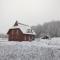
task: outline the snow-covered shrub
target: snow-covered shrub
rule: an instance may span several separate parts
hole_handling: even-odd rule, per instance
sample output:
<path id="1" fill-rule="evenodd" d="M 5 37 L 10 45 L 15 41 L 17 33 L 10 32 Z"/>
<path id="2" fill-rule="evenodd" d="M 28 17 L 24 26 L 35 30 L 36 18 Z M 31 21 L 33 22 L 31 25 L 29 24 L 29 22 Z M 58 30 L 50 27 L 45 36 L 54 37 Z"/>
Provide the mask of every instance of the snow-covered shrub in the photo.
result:
<path id="1" fill-rule="evenodd" d="M 60 47 L 58 46 L 52 45 L 48 45 L 48 41 L 47 44 L 44 39 L 45 44 L 44 42 L 43 44 L 43 41 L 37 42 L 38 41 L 28 42 L 24 41 L 26 42 L 22 41 L 24 42 L 12 42 L 14 41 L 8 42 L 9 41 L 4 42 L 0 42 L 0 60 L 60 60 Z"/>

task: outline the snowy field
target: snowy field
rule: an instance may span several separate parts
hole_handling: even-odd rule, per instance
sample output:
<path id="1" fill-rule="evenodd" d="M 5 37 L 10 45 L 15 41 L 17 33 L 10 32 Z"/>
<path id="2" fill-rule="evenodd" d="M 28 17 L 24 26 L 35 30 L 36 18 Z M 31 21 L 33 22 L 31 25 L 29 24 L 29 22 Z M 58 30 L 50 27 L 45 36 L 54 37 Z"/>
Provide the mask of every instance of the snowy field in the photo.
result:
<path id="1" fill-rule="evenodd" d="M 50 40 L 36 39 L 35 41 L 29 42 L 23 42 L 25 41 L 21 42 L 12 42 L 14 41 L 8 42 L 7 39 L 3 41 L 2 40 L 1 38 L 0 41 L 0 60 L 60 60 L 60 38 L 53 38 Z"/>

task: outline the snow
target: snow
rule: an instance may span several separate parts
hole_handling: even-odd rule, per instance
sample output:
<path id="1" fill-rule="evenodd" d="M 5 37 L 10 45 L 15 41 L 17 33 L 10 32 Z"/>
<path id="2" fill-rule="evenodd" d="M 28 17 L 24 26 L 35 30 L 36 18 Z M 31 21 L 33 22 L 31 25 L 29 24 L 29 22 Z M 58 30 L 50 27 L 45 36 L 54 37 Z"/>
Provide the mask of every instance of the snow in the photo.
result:
<path id="1" fill-rule="evenodd" d="M 31 27 L 27 25 L 19 24 L 17 25 L 19 26 L 13 26 L 9 29 L 14 29 L 18 28 L 22 30 L 21 31 L 25 34 L 29 34 L 36 35 L 36 32 L 35 34 L 34 30 L 31 29 Z M 29 28 L 30 32 L 29 33 L 27 32 Z M 32 32 L 30 31 L 32 30 Z"/>
<path id="2" fill-rule="evenodd" d="M 60 60 L 60 38 L 53 38 L 50 40 L 36 39 L 36 40 L 31 42 L 25 41 L 21 42 L 9 41 L 5 40 L 7 41 L 0 41 L 0 60 Z"/>

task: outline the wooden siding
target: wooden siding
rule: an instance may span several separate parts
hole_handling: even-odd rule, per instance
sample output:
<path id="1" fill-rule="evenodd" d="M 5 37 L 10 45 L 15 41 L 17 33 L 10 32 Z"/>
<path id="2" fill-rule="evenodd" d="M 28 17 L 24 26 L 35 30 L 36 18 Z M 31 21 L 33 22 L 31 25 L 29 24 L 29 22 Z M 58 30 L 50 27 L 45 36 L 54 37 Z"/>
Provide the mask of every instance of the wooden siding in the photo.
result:
<path id="1" fill-rule="evenodd" d="M 8 41 L 32 41 L 33 37 L 33 35 L 25 34 L 24 35 L 20 29 L 11 29 L 10 31 L 9 29 L 8 35 L 9 35 L 8 39 L 10 40 Z M 18 31 L 17 32 L 17 30 L 18 30 Z"/>

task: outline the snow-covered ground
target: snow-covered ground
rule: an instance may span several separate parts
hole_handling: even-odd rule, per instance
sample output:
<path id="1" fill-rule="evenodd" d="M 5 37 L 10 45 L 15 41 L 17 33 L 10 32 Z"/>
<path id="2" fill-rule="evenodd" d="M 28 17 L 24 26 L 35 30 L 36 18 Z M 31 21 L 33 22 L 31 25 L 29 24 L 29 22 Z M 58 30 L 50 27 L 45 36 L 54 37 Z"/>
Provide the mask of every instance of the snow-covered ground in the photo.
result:
<path id="1" fill-rule="evenodd" d="M 24 41 L 26 42 L 22 41 L 24 42 L 14 42 L 12 41 L 10 42 L 6 40 L 4 41 L 0 41 L 0 60 L 60 60 L 60 38 L 53 38 L 50 40 L 36 39 L 35 41 L 29 42 Z"/>

